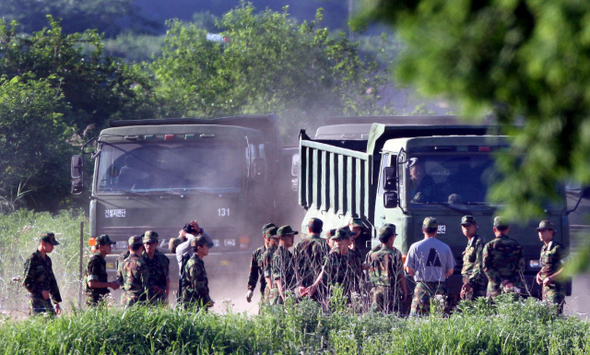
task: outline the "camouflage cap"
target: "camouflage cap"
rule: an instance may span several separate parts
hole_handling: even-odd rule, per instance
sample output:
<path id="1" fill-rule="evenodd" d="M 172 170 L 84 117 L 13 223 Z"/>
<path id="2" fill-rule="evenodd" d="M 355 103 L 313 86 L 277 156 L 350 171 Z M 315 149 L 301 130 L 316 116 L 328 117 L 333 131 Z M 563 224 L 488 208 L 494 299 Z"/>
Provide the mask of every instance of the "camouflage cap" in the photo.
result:
<path id="1" fill-rule="evenodd" d="M 438 224 L 436 218 L 434 217 L 426 217 L 423 222 L 423 226 L 421 226 L 425 229 L 436 229 L 438 228 Z"/>
<path id="2" fill-rule="evenodd" d="M 317 218 L 313 217 L 315 218 L 311 218 L 308 222 L 308 228 L 312 229 L 313 230 L 322 230 L 323 226 L 323 222 L 321 219 Z"/>
<path id="3" fill-rule="evenodd" d="M 329 240 L 332 236 L 336 235 L 337 231 L 337 229 L 330 229 L 327 233 L 326 231 L 326 236 Z"/>
<path id="4" fill-rule="evenodd" d="M 390 223 L 386 223 L 380 228 L 379 233 L 379 237 L 387 238 L 391 236 L 397 235 L 396 232 L 396 227 L 395 225 Z"/>
<path id="5" fill-rule="evenodd" d="M 101 235 L 95 239 L 96 245 L 112 245 L 117 243 L 113 241 L 112 241 L 108 235 L 104 234 L 102 235 Z"/>
<path id="6" fill-rule="evenodd" d="M 291 227 L 292 226 L 286 225 L 281 227 L 280 227 L 277 232 L 277 234 L 279 237 L 291 235 L 295 235 L 299 233 L 298 231 L 293 231 Z"/>
<path id="7" fill-rule="evenodd" d="M 349 225 L 355 227 L 353 226 L 363 227 L 363 224 L 361 219 L 357 217 L 350 218 Z"/>
<path id="8" fill-rule="evenodd" d="M 143 243 L 145 244 L 158 243 L 158 240 L 159 236 L 157 232 L 153 231 L 146 231 L 144 234 L 143 239 Z"/>
<path id="9" fill-rule="evenodd" d="M 189 223 L 187 223 L 183 226 L 182 230 L 187 233 L 190 234 L 194 235 L 198 234 L 198 233 L 194 227 L 194 226 Z"/>
<path id="10" fill-rule="evenodd" d="M 55 234 L 51 232 L 45 232 L 40 235 L 39 240 L 41 242 L 45 242 L 49 243 L 54 246 L 59 245 L 59 243 L 55 238 Z"/>
<path id="11" fill-rule="evenodd" d="M 469 226 L 472 225 L 477 225 L 476 219 L 471 215 L 466 215 L 462 217 L 460 225 L 467 225 Z"/>
<path id="12" fill-rule="evenodd" d="M 332 235 L 329 239 L 334 241 L 345 240 L 350 239 L 350 237 L 352 233 L 349 228 L 348 226 L 337 229 L 334 235 Z"/>
<path id="13" fill-rule="evenodd" d="M 279 237 L 277 234 L 278 229 L 276 226 L 272 226 L 268 228 L 267 228 L 265 233 L 265 237 L 268 239 L 272 238 L 277 239 L 279 239 Z"/>
<path id="14" fill-rule="evenodd" d="M 276 227 L 277 226 L 273 223 L 268 223 L 262 226 L 262 233 L 265 234 L 268 229 L 272 227 Z"/>
<path id="15" fill-rule="evenodd" d="M 175 253 L 176 251 L 176 249 L 181 242 L 181 240 L 177 238 L 171 238 L 169 242 L 169 249 L 171 253 Z"/>
<path id="16" fill-rule="evenodd" d="M 509 225 L 505 218 L 501 216 L 496 216 L 494 219 L 493 223 L 493 227 L 502 229 L 505 228 L 509 227 Z"/>
<path id="17" fill-rule="evenodd" d="M 129 247 L 140 246 L 144 245 L 143 244 L 143 240 L 142 242 L 143 235 L 134 235 L 136 236 L 132 236 L 128 239 L 128 243 Z"/>
<path id="18" fill-rule="evenodd" d="M 542 220 L 539 224 L 538 228 L 536 228 L 536 231 L 551 230 L 556 230 L 554 229 L 554 225 L 551 221 L 547 220 Z"/>
<path id="19" fill-rule="evenodd" d="M 214 247 L 214 243 L 211 239 L 211 238 L 206 235 L 202 234 L 204 235 L 199 235 L 192 239 L 190 243 L 191 247 L 195 248 L 199 246 L 207 246 L 210 248 Z"/>

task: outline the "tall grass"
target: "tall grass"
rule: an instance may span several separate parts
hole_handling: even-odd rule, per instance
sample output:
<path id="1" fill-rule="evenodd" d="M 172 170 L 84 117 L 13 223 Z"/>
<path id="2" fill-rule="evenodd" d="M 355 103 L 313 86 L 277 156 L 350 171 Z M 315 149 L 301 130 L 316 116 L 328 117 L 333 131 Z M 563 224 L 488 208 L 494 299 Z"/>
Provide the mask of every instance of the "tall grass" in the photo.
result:
<path id="1" fill-rule="evenodd" d="M 283 307 L 278 306 L 264 308 L 259 316 L 230 312 L 220 315 L 196 309 L 187 310 L 137 307 L 127 310 L 114 309 L 108 310 L 71 311 L 66 315 L 53 319 L 39 317 L 18 321 L 6 319 L 0 327 L 0 353 L 13 354 L 41 353 L 46 354 L 239 354 L 506 354 L 584 354 L 590 351 L 589 333 L 590 325 L 576 317 L 558 316 L 554 309 L 535 299 L 514 300 L 509 297 L 500 297 L 493 307 L 484 302 L 464 303 L 459 311 L 446 318 L 434 315 L 423 318 L 399 318 L 395 316 L 370 313 L 360 315 L 349 312 L 324 313 L 313 301 L 306 300 L 296 304 L 292 302 Z"/>
<path id="2" fill-rule="evenodd" d="M 63 299 L 77 303 L 79 280 L 79 255 L 80 221 L 86 221 L 83 211 L 79 210 L 65 210 L 56 215 L 44 212 L 38 213 L 22 209 L 10 214 L 0 214 L 0 313 L 10 313 L 16 316 L 27 313 L 26 301 L 26 291 L 19 279 L 23 276 L 25 259 L 35 251 L 38 245 L 38 237 L 40 233 L 47 231 L 56 232 L 56 238 L 60 243 L 50 255 L 53 263 L 53 267 Z M 66 307 L 69 302 L 63 302 Z M 87 247 L 84 253 L 88 253 Z"/>

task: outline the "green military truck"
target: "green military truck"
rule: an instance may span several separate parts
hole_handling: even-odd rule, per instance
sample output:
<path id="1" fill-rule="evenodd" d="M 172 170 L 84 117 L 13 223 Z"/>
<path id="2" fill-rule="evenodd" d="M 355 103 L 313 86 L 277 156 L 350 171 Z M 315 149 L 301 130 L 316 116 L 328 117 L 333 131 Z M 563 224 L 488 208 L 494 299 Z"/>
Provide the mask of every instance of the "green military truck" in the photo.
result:
<path id="1" fill-rule="evenodd" d="M 158 231 L 161 240 L 160 250 L 168 253 L 168 239 L 176 237 L 184 224 L 196 219 L 214 241 L 215 247 L 208 258 L 207 267 L 211 273 L 243 274 L 247 271 L 252 250 L 262 244 L 260 228 L 263 224 L 281 219 L 293 206 L 300 210 L 293 192 L 288 192 L 293 201 L 276 200 L 281 187 L 277 182 L 285 180 L 288 187 L 290 183 L 289 164 L 283 164 L 284 156 L 276 116 L 241 116 L 212 119 L 199 119 L 195 118 L 112 121 L 110 128 L 104 129 L 96 139 L 86 144 L 95 144 L 91 157 L 94 164 L 89 207 L 90 239 L 106 233 L 117 243 L 107 261 L 109 272 L 114 272 L 114 262 L 118 254 L 126 249 L 128 237 L 150 230 Z M 83 163 L 86 159 L 83 155 L 72 158 L 72 192 L 79 195 L 84 189 Z M 172 278 L 178 276 L 177 261 L 170 253 Z"/>
<path id="2" fill-rule="evenodd" d="M 359 244 L 363 253 L 379 243 L 376 232 L 385 223 L 395 223 L 399 235 L 394 244 L 405 256 L 411 244 L 422 239 L 422 222 L 426 216 L 435 216 L 439 222 L 438 238 L 450 246 L 456 260 L 456 268 L 448 283 L 449 291 L 454 298 L 459 295 L 461 283 L 462 253 L 466 244 L 466 237 L 461 233 L 460 220 L 463 215 L 471 214 L 478 220 L 479 233 L 486 241 L 493 239 L 492 220 L 499 206 L 486 201 L 487 188 L 499 177 L 494 164 L 494 153 L 509 148 L 507 140 L 499 134 L 494 126 L 462 124 L 453 116 L 411 117 L 387 117 L 387 123 L 372 123 L 368 132 L 350 132 L 350 124 L 362 129 L 361 125 L 350 120 L 345 124 L 318 129 L 317 139 L 311 139 L 303 130 L 300 135 L 299 203 L 307 211 L 304 222 L 312 217 L 322 218 L 326 229 L 344 226 L 352 216 L 363 218 L 365 228 Z M 509 234 L 523 245 L 526 259 L 525 275 L 527 288 L 535 296 L 540 296 L 540 290 L 533 278 L 539 270 L 539 253 L 542 245 L 535 230 L 538 220 L 524 224 L 514 224 Z M 560 187 L 562 200 L 545 205 L 546 217 L 556 225 L 556 239 L 567 247 L 569 243 L 569 229 L 564 188 Z M 420 166 L 430 182 L 428 191 L 417 191 L 410 174 L 411 166 Z M 339 136 L 338 131 L 346 133 Z M 568 294 L 572 291 L 569 284 Z M 371 118 L 362 118 L 365 122 Z"/>

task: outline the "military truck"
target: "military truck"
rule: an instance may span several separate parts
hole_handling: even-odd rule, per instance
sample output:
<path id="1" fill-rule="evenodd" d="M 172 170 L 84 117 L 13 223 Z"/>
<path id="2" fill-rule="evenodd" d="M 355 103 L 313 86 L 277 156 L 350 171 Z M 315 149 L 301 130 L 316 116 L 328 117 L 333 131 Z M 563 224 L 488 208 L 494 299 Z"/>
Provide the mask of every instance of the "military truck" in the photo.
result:
<path id="1" fill-rule="evenodd" d="M 423 239 L 422 224 L 425 217 L 434 216 L 439 221 L 438 238 L 451 247 L 456 263 L 454 275 L 448 281 L 449 292 L 455 299 L 460 291 L 461 281 L 462 253 L 466 244 L 466 237 L 461 233 L 460 220 L 463 215 L 470 214 L 477 218 L 480 235 L 487 241 L 493 239 L 492 222 L 499 205 L 490 203 L 486 198 L 488 188 L 499 176 L 494 163 L 494 153 L 510 148 L 505 136 L 498 135 L 498 128 L 491 125 L 465 125 L 452 116 L 414 117 L 399 117 L 400 124 L 395 124 L 396 118 L 391 116 L 387 124 L 373 123 L 363 140 L 361 131 L 351 138 L 337 135 L 337 127 L 326 127 L 318 139 L 311 139 L 303 130 L 300 135 L 299 203 L 307 211 L 304 221 L 312 217 L 322 218 L 326 229 L 345 226 L 351 217 L 361 217 L 365 226 L 360 245 L 362 253 L 379 244 L 376 231 L 386 222 L 397 225 L 398 236 L 394 244 L 405 256 L 411 244 Z M 539 253 L 542 245 L 535 230 L 538 220 L 528 223 L 514 224 L 509 234 L 523 245 L 526 259 L 525 275 L 527 288 L 535 296 L 540 296 L 540 290 L 533 278 L 539 270 Z M 555 238 L 567 247 L 569 243 L 569 226 L 565 206 L 565 190 L 559 186 L 561 200 L 545 205 L 546 217 L 554 223 L 557 230 Z M 420 167 L 430 183 L 427 191 L 420 191 L 410 171 Z M 568 294 L 572 291 L 569 284 Z"/>
<path id="2" fill-rule="evenodd" d="M 114 261 L 119 253 L 126 250 L 128 237 L 150 230 L 158 231 L 161 240 L 160 250 L 168 252 L 168 240 L 177 236 L 183 225 L 195 219 L 213 239 L 215 246 L 207 260 L 208 271 L 215 273 L 243 273 L 247 271 L 251 251 L 262 243 L 260 228 L 263 224 L 277 220 L 288 211 L 289 201 L 279 200 L 279 181 L 290 181 L 289 169 L 281 169 L 283 155 L 276 115 L 262 116 L 239 116 L 214 119 L 185 118 L 114 121 L 92 142 L 95 146 L 93 154 L 84 154 L 72 157 L 72 192 L 79 195 L 84 189 L 84 155 L 89 155 L 94 162 L 89 211 L 90 227 L 90 239 L 107 233 L 116 243 L 106 262 L 110 272 L 114 272 Z M 171 277 L 178 275 L 176 259 L 171 253 Z M 299 209 L 295 196 L 291 204 Z"/>

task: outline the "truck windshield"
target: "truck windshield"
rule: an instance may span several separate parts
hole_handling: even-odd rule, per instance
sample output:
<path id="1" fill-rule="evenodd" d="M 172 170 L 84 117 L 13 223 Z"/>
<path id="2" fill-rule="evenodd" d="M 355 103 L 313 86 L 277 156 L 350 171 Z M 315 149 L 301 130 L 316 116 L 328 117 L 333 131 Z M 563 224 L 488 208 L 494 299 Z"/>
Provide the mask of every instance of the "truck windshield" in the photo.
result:
<path id="1" fill-rule="evenodd" d="M 415 155 L 408 160 L 407 169 L 407 184 L 406 191 L 410 202 L 415 204 L 444 203 L 480 204 L 485 202 L 488 187 L 494 181 L 497 174 L 494 165 L 493 157 L 489 154 L 449 154 Z"/>
<path id="2" fill-rule="evenodd" d="M 99 156 L 96 192 L 144 192 L 198 190 L 219 193 L 239 192 L 241 183 L 241 177 L 245 175 L 246 151 L 236 143 L 207 141 L 188 144 L 170 143 L 145 143 L 103 144 Z"/>

